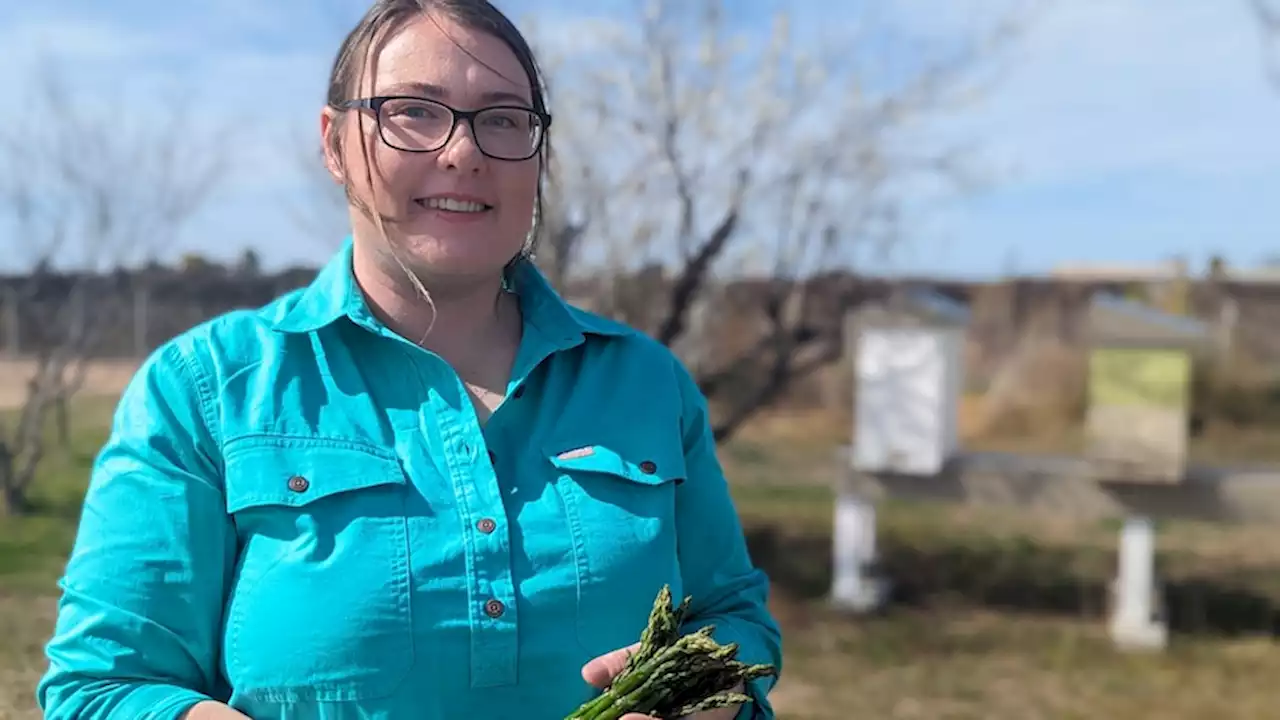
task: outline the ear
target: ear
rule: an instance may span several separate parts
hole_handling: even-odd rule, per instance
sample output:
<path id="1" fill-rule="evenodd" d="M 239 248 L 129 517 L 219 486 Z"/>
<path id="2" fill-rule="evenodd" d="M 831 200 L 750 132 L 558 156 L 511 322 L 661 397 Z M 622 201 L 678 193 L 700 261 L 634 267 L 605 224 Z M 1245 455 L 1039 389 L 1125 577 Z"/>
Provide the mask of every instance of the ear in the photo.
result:
<path id="1" fill-rule="evenodd" d="M 322 111 L 320 117 L 320 134 L 325 166 L 334 181 L 341 185 L 346 183 L 342 160 L 338 152 L 338 134 L 340 127 L 336 113 L 332 108 L 326 106 Z"/>

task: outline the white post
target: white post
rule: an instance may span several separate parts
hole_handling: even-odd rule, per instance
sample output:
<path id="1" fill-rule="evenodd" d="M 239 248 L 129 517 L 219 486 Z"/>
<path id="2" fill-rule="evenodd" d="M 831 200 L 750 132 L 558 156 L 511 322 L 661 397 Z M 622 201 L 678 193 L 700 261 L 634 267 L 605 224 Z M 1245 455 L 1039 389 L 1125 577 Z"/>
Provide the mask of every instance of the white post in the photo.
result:
<path id="1" fill-rule="evenodd" d="M 866 390 L 858 387 L 862 380 L 862 373 L 854 372 L 853 394 L 855 425 L 850 444 L 838 454 L 840 461 L 835 484 L 835 503 L 833 523 L 833 555 L 831 604 L 841 610 L 863 613 L 879 610 L 888 599 L 888 583 L 873 574 L 877 557 L 876 544 L 877 536 L 875 504 L 858 488 L 857 461 L 858 437 L 856 430 L 858 414 L 858 396 Z M 860 348 L 857 315 L 851 311 L 844 318 L 845 361 L 856 367 Z"/>
<path id="2" fill-rule="evenodd" d="M 1161 650 L 1167 645 L 1168 633 L 1161 609 L 1160 589 L 1155 574 L 1155 533 L 1151 521 L 1144 517 L 1128 517 L 1121 530 L 1117 575 L 1113 589 L 1113 602 L 1110 630 L 1112 641 L 1119 648 L 1125 650 Z"/>
<path id="3" fill-rule="evenodd" d="M 837 493 L 834 522 L 832 603 L 840 608 L 857 612 L 869 612 L 880 608 L 887 599 L 887 582 L 873 575 L 872 568 L 877 558 L 876 547 L 876 510 L 874 504 L 858 493 L 843 484 Z"/>

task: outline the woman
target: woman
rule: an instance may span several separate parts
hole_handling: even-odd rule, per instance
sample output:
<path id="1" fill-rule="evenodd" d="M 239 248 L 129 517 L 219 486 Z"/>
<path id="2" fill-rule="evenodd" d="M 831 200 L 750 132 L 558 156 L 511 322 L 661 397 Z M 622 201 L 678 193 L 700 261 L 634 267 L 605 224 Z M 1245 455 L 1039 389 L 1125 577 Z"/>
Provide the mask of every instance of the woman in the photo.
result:
<path id="1" fill-rule="evenodd" d="M 308 287 L 259 310 L 232 312 L 184 333 L 152 354 L 122 397 L 109 439 L 95 464 L 38 695 L 46 718 L 329 719 L 563 718 L 607 682 L 639 635 L 660 586 L 693 598 L 691 629 L 714 622 L 720 640 L 740 642 L 743 660 L 781 664 L 779 631 L 766 609 L 767 579 L 751 565 L 708 429 L 707 406 L 688 374 L 665 348 L 629 328 L 570 307 L 557 296 L 528 259 L 546 166 L 549 117 L 531 50 L 511 22 L 484 0 L 379 0 L 349 36 L 335 62 L 321 125 L 326 166 L 351 199 L 352 238 Z M 768 678 L 745 689 L 756 701 L 701 718 L 771 717 Z"/>

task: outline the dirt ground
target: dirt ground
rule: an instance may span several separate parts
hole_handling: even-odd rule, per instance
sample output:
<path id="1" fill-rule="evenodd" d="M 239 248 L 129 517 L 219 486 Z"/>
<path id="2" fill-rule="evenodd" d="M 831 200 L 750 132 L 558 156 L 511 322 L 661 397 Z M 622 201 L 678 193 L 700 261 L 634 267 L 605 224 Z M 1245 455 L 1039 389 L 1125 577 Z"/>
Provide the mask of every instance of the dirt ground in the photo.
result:
<path id="1" fill-rule="evenodd" d="M 96 361 L 89 366 L 84 385 L 81 391 L 82 396 L 110 396 L 120 394 L 138 367 L 137 360 L 104 360 Z M 0 358 L 0 410 L 20 407 L 26 395 L 26 385 L 36 370 L 35 360 L 27 359 Z"/>

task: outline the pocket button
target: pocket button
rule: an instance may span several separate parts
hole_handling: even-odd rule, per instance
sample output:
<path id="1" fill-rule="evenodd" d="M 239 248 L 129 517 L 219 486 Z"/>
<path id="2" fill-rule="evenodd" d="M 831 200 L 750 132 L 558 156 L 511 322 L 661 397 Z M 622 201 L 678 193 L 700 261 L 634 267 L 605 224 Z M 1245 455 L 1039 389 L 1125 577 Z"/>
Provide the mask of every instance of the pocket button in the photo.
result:
<path id="1" fill-rule="evenodd" d="M 655 462 L 647 460 L 640 463 L 640 468 L 643 473 L 651 475 L 655 473 L 658 470 Z"/>
<path id="2" fill-rule="evenodd" d="M 477 527 L 480 532 L 486 534 L 492 533 L 496 528 L 496 522 L 490 518 L 484 518 L 477 523 Z"/>
<path id="3" fill-rule="evenodd" d="M 496 619 L 503 615 L 505 608 L 504 604 L 500 601 L 496 599 L 491 599 L 485 603 L 485 611 L 488 616 Z"/>
<path id="4" fill-rule="evenodd" d="M 307 491 L 309 488 L 309 482 L 305 477 L 299 476 L 294 476 L 289 479 L 288 484 L 289 489 L 295 492 L 300 493 Z"/>

